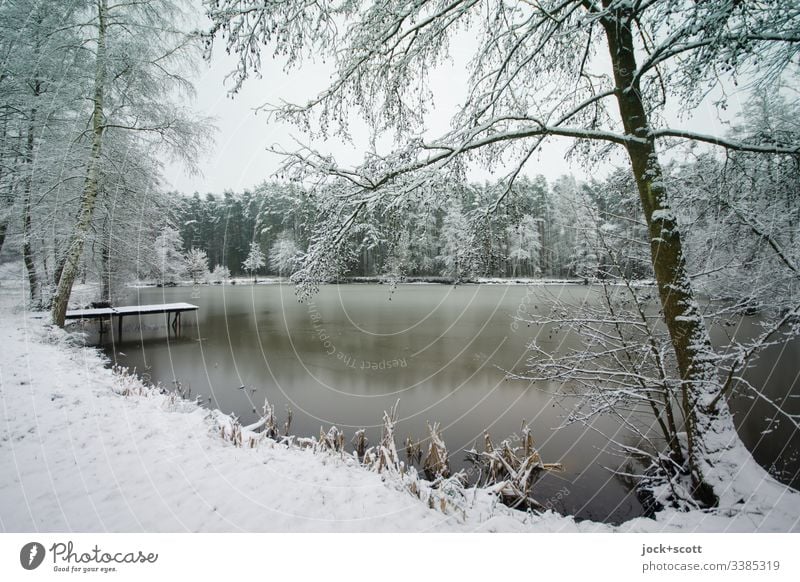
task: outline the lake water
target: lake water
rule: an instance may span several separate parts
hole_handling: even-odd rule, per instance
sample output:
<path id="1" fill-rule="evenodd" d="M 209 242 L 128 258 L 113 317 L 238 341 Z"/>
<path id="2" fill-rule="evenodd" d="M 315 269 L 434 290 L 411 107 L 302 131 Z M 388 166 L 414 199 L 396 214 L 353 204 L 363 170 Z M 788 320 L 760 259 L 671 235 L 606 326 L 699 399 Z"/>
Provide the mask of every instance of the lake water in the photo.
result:
<path id="1" fill-rule="evenodd" d="M 116 362 L 168 387 L 175 381 L 207 405 L 238 416 L 245 425 L 257 419 L 266 396 L 282 421 L 287 407 L 293 410 L 292 434 L 311 436 L 334 425 L 345 431 L 348 441 L 355 430 L 365 427 L 371 444 L 379 439 L 381 414 L 399 400 L 398 448 L 407 435 L 422 441 L 427 435 L 426 423 L 440 422 L 453 469 L 468 468 L 463 455 L 487 429 L 496 443 L 517 433 L 524 422 L 528 422 L 544 462 L 563 462 L 566 471 L 546 476 L 536 487 L 536 499 L 577 517 L 617 523 L 644 512 L 627 486 L 610 472 L 625 460 L 609 451 L 603 433 L 624 439 L 617 420 L 602 417 L 590 427 L 575 425 L 560 428 L 572 399 L 553 396 L 560 388 L 506 379 L 505 370 L 523 371 L 527 344 L 533 338 L 546 347 L 563 350 L 573 347 L 574 338 L 512 323 L 514 314 L 541 303 L 544 292 L 578 301 L 593 297 L 592 288 L 578 285 L 539 288 L 499 285 L 400 285 L 394 289 L 384 285 L 325 285 L 310 303 L 299 304 L 290 285 L 207 286 L 136 290 L 128 304 L 191 302 L 201 307 L 196 314 L 184 314 L 181 334 L 167 333 L 163 317 L 126 318 L 122 339 L 103 336 L 103 346 Z M 742 397 L 736 400 L 743 438 L 767 466 L 777 459 L 781 470 L 796 481 L 798 436 L 786 422 L 774 427 L 764 420 L 773 414 L 763 405 Z M 796 342 L 778 354 L 762 359 L 758 373 L 767 378 L 772 393 L 790 390 L 797 394 L 800 346 Z"/>

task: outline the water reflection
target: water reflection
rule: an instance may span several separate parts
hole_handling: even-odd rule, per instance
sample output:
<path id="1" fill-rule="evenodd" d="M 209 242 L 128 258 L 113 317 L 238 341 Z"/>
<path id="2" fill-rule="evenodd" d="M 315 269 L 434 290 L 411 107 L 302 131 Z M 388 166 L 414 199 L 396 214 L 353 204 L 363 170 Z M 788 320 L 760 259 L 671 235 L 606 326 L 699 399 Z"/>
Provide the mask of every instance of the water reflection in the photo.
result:
<path id="1" fill-rule="evenodd" d="M 616 523 L 642 513 L 642 508 L 630 489 L 607 469 L 621 466 L 626 460 L 609 451 L 604 435 L 623 441 L 627 437 L 613 418 L 597 418 L 591 427 L 573 425 L 561 428 L 567 410 L 580 403 L 580 396 L 565 397 L 556 386 L 531 386 L 526 381 L 506 381 L 504 371 L 523 369 L 527 343 L 532 339 L 561 350 L 578 347 L 575 338 L 512 323 L 522 304 L 527 310 L 537 308 L 543 300 L 536 288 L 517 286 L 477 286 L 401 285 L 395 290 L 379 285 L 324 286 L 311 303 L 299 304 L 291 287 L 278 285 L 140 289 L 129 303 L 140 304 L 187 301 L 199 305 L 199 313 L 184 316 L 181 336 L 168 335 L 160 318 L 127 319 L 122 339 L 104 346 L 119 364 L 132 367 L 167 386 L 175 381 L 211 406 L 236 414 L 245 423 L 253 421 L 267 397 L 283 420 L 285 407 L 293 408 L 292 433 L 312 436 L 334 424 L 349 435 L 364 426 L 372 444 L 378 441 L 381 414 L 400 399 L 398 438 L 425 439 L 427 422 L 440 421 L 454 470 L 466 467 L 463 451 L 482 441 L 484 428 L 490 431 L 495 442 L 518 432 L 522 422 L 527 420 L 544 460 L 564 463 L 565 473 L 547 475 L 536 487 L 539 501 L 580 517 Z M 748 400 L 741 419 L 743 437 L 759 459 L 788 457 L 782 448 L 785 443 L 796 453 L 797 434 L 784 424 L 774 430 L 781 447 L 761 432 L 763 411 Z M 797 345 L 793 347 L 794 360 L 785 354 L 770 355 L 783 363 L 768 375 L 772 381 L 782 369 L 775 391 L 797 386 Z M 564 286 L 547 289 L 574 302 L 592 300 L 592 287 Z M 647 431 L 650 417 L 633 419 Z"/>

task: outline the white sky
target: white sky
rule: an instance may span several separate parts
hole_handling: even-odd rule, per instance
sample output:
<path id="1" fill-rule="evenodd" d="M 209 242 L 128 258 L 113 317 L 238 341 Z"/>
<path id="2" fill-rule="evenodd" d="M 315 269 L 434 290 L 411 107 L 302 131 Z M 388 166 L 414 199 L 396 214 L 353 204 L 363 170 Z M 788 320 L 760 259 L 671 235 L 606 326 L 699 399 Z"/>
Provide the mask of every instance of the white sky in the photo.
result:
<path id="1" fill-rule="evenodd" d="M 184 193 L 238 191 L 253 187 L 265 180 L 271 179 L 280 166 L 280 157 L 267 151 L 268 146 L 278 146 L 289 151 L 296 148 L 296 140 L 304 142 L 305 138 L 296 128 L 268 122 L 264 113 L 256 114 L 255 109 L 264 104 L 284 101 L 302 103 L 313 97 L 326 85 L 332 70 L 329 66 L 310 63 L 289 75 L 283 72 L 280 63 L 273 60 L 267 48 L 262 56 L 264 67 L 261 79 L 249 78 L 239 93 L 231 97 L 224 77 L 234 68 L 234 59 L 218 49 L 211 63 L 203 63 L 196 85 L 198 95 L 194 106 L 199 113 L 215 117 L 219 131 L 210 154 L 200 162 L 202 175 L 190 176 L 178 164 L 169 164 L 164 172 L 168 187 Z M 542 174 L 550 181 L 565 173 L 573 173 L 579 179 L 605 172 L 609 164 L 591 168 L 563 157 L 571 141 L 563 139 L 547 142 L 536 158 L 530 160 L 523 173 L 531 176 Z M 438 70 L 432 85 L 436 110 L 430 118 L 428 138 L 447 131 L 450 117 L 464 91 L 463 75 L 454 66 L 448 70 Z M 318 148 L 332 152 L 340 164 L 354 165 L 360 162 L 367 145 L 368 132 L 357 124 L 353 128 L 356 146 L 338 143 L 314 144 Z M 716 109 L 709 104 L 697 109 L 689 119 L 675 117 L 674 126 L 687 128 L 704 133 L 724 133 Z M 463 36 L 450 46 L 454 62 L 465 62 L 471 52 L 470 39 Z M 476 170 L 469 178 L 476 180 L 491 179 L 496 176 Z M 733 98 L 727 116 L 731 119 L 740 109 L 740 104 Z"/>
<path id="2" fill-rule="evenodd" d="M 279 146 L 286 150 L 294 149 L 298 141 L 305 143 L 303 133 L 291 126 L 268 122 L 265 113 L 256 113 L 256 109 L 263 104 L 284 101 L 302 103 L 318 94 L 330 77 L 331 69 L 320 65 L 304 65 L 302 71 L 293 71 L 289 76 L 265 54 L 264 63 L 268 65 L 261 78 L 248 78 L 240 92 L 232 97 L 227 93 L 231 83 L 225 83 L 225 77 L 235 66 L 235 60 L 220 50 L 211 63 L 201 65 L 201 74 L 196 82 L 197 96 L 194 108 L 201 114 L 215 117 L 219 131 L 210 155 L 200 163 L 202 175 L 189 176 L 179 164 L 168 165 L 165 174 L 170 187 L 184 193 L 238 191 L 252 187 L 271 177 L 280 167 L 280 157 L 266 150 L 271 146 Z M 427 127 L 430 138 L 448 130 L 450 118 L 464 92 L 453 89 L 463 85 L 463 80 L 453 71 L 442 71 L 432 85 L 436 110 Z M 530 175 L 542 174 L 551 179 L 570 171 L 563 158 L 569 141 L 565 140 L 560 144 L 554 143 L 540 152 L 538 160 L 532 159 L 525 172 Z M 332 152 L 341 164 L 357 165 L 362 159 L 362 153 L 367 147 L 369 134 L 364 124 L 355 119 L 352 128 L 356 146 L 334 142 L 314 145 Z M 477 173 L 470 177 L 477 180 L 492 177 L 487 173 Z"/>

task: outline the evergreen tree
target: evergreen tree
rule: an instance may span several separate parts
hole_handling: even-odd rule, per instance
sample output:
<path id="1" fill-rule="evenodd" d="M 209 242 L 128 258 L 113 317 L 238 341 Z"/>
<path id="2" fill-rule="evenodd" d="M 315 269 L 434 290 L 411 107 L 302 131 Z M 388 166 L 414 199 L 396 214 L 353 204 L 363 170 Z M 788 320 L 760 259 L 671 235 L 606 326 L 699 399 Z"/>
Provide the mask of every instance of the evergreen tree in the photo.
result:
<path id="1" fill-rule="evenodd" d="M 194 284 L 207 279 L 210 273 L 209 272 L 208 258 L 206 252 L 200 249 L 193 248 L 185 255 L 186 271 Z"/>
<path id="2" fill-rule="evenodd" d="M 257 282 L 257 271 L 266 265 L 265 257 L 261 250 L 259 242 L 254 241 L 250 243 L 249 252 L 246 258 L 242 264 L 242 268 L 253 276 L 255 282 Z"/>
<path id="3" fill-rule="evenodd" d="M 159 284 L 163 285 L 177 283 L 186 273 L 186 261 L 183 251 L 183 242 L 178 231 L 170 226 L 165 226 L 156 239 L 154 247 L 155 254 L 152 267 L 152 272 Z"/>

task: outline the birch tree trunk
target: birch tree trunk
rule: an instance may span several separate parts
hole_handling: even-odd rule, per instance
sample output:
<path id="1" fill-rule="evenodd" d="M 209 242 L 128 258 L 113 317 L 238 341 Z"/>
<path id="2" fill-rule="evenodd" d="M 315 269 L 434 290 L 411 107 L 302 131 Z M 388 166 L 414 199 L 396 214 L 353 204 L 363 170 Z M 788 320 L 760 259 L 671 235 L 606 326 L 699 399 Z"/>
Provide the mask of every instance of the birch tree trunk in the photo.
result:
<path id="1" fill-rule="evenodd" d="M 4 194 L 0 194 L 0 234 L 0 253 L 2 253 L 7 231 L 10 210 L 12 206 L 12 193 L 11 182 L 10 179 L 7 186 L 2 178 L 6 178 L 6 173 L 4 170 L 8 136 L 8 123 L 7 114 L 3 111 L 3 119 L 2 134 L 0 138 L 0 186 L 5 190 Z M 5 106 L 3 110 L 8 109 Z"/>
<path id="2" fill-rule="evenodd" d="M 104 89 L 106 78 L 106 34 L 107 0 L 97 0 L 98 22 L 98 31 L 94 86 L 93 109 L 91 122 L 92 132 L 92 145 L 87 167 L 87 172 L 77 221 L 65 254 L 63 267 L 53 301 L 52 318 L 56 325 L 63 327 L 68 303 L 74 282 L 78 272 L 81 258 L 92 221 L 98 190 L 99 169 L 102 147 L 102 140 L 105 120 L 103 111 Z"/>
<path id="3" fill-rule="evenodd" d="M 101 301 L 112 302 L 112 272 L 110 252 L 110 235 L 108 225 L 108 219 L 106 218 L 103 223 L 101 242 L 101 265 L 100 269 L 101 287 Z"/>
<path id="4" fill-rule="evenodd" d="M 639 138 L 625 146 L 631 163 L 649 233 L 651 257 L 665 321 L 670 336 L 682 382 L 681 395 L 683 417 L 686 434 L 686 459 L 691 476 L 694 498 L 710 506 L 716 504 L 717 497 L 706 473 L 713 458 L 714 449 L 729 436 L 738 441 L 732 419 L 724 399 L 714 399 L 721 388 L 716 374 L 714 353 L 709 334 L 694 297 L 691 281 L 686 270 L 682 240 L 662 179 L 662 170 L 653 138 L 649 135 L 650 129 L 638 82 L 634 77 L 637 66 L 630 20 L 622 13 L 616 19 L 603 21 L 614 72 L 617 102 L 626 134 Z M 706 438 L 711 433 L 720 437 L 719 442 L 710 445 Z"/>
<path id="5" fill-rule="evenodd" d="M 32 107 L 28 124 L 24 159 L 25 169 L 23 186 L 22 213 L 22 255 L 28 278 L 30 299 L 33 306 L 37 306 L 39 295 L 39 285 L 35 262 L 31 243 L 32 235 L 31 195 L 33 176 L 33 158 L 35 125 L 37 114 L 37 107 Z M 34 84 L 34 100 L 38 95 L 38 83 Z"/>

